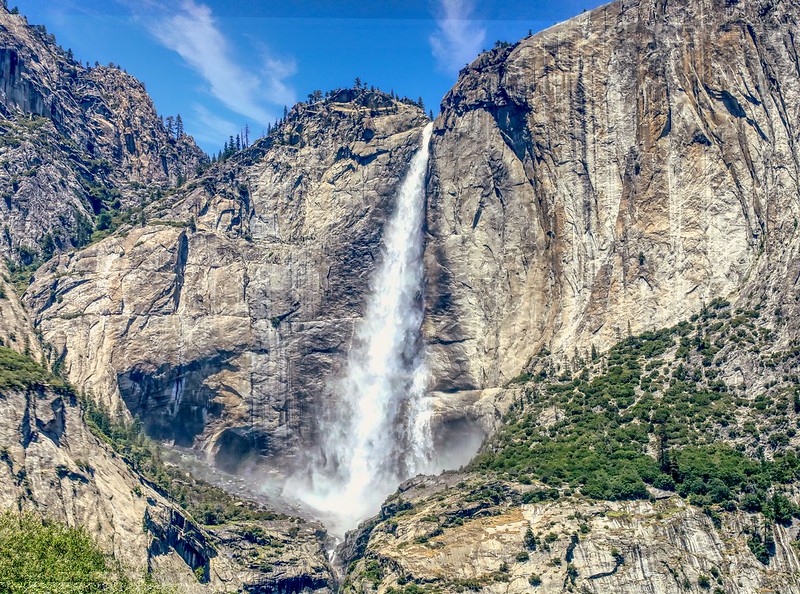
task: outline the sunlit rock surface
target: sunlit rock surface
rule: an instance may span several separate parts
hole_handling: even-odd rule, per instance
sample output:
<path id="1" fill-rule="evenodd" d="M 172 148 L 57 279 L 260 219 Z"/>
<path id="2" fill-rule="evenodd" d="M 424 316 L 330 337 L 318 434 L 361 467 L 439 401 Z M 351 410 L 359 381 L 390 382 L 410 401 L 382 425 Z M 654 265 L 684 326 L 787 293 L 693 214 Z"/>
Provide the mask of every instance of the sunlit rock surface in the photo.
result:
<path id="1" fill-rule="evenodd" d="M 393 499 L 387 501 L 381 515 L 352 534 L 340 561 L 350 565 L 345 580 L 357 591 L 387 592 L 413 582 L 441 592 L 475 591 L 504 593 L 543 592 L 571 592 L 635 594 L 643 592 L 670 594 L 715 590 L 738 594 L 797 591 L 800 562 L 795 546 L 796 528 L 772 527 L 776 553 L 767 567 L 750 553 L 743 530 L 752 523 L 746 514 L 731 515 L 717 528 L 701 510 L 668 493 L 661 493 L 655 502 L 596 502 L 579 497 L 563 498 L 556 502 L 520 504 L 520 496 L 538 486 L 485 480 L 475 475 L 448 475 L 438 478 L 421 478 L 404 484 Z M 538 543 L 533 548 L 525 539 L 529 528 Z M 699 585 L 706 578 L 709 588 Z"/>
<path id="2" fill-rule="evenodd" d="M 94 218 L 101 210 L 124 210 L 151 201 L 159 192 L 195 175 L 198 167 L 207 162 L 207 158 L 187 135 L 177 140 L 169 135 L 142 83 L 116 66 L 83 65 L 61 48 L 42 26 L 29 26 L 25 18 L 0 6 L 0 198 L 0 223 L 3 229 L 0 250 L 3 256 L 28 265 L 33 258 L 51 255 L 86 243 L 96 226 Z"/>
<path id="3" fill-rule="evenodd" d="M 485 53 L 463 70 L 435 122 L 428 214 L 426 328 L 436 385 L 447 391 L 501 386 L 517 375 L 537 352 L 545 349 L 570 357 L 604 349 L 626 335 L 669 325 L 687 317 L 713 298 L 757 290 L 768 274 L 782 275 L 796 247 L 798 210 L 797 119 L 800 114 L 800 81 L 795 43 L 798 9 L 796 2 L 702 0 L 687 2 L 625 0 L 588 12 L 509 47 Z"/>
<path id="4" fill-rule="evenodd" d="M 427 119 L 418 107 L 395 101 L 384 93 L 346 90 L 321 103 L 296 106 L 280 129 L 191 183 L 178 196 L 158 202 L 146 211 L 147 225 L 130 228 L 77 253 L 56 258 L 40 270 L 26 296 L 46 341 L 52 344 L 69 379 L 113 407 L 124 404 L 133 415 L 141 415 L 151 435 L 183 445 L 201 444 L 211 461 L 230 471 L 244 470 L 253 456 L 269 456 L 285 468 L 304 445 L 315 442 L 316 416 L 341 371 L 379 253 L 382 227 L 392 208 L 395 191 L 420 140 Z"/>

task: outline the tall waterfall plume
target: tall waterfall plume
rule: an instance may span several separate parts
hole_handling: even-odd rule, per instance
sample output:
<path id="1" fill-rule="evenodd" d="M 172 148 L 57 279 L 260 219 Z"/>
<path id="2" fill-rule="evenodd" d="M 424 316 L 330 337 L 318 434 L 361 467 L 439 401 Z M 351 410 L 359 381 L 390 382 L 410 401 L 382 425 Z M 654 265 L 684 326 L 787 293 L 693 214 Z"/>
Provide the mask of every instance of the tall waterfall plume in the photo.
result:
<path id="1" fill-rule="evenodd" d="M 322 450 L 309 479 L 304 486 L 294 485 L 291 490 L 309 505 L 328 517 L 330 531 L 341 533 L 377 510 L 381 502 L 403 480 L 426 469 L 431 460 L 432 440 L 429 421 L 430 412 L 425 394 L 427 370 L 420 335 L 422 321 L 423 247 L 422 229 L 425 195 L 425 180 L 432 123 L 423 130 L 421 143 L 398 190 L 395 209 L 384 230 L 381 261 L 372 282 L 365 315 L 357 325 L 344 376 L 336 385 L 336 397 L 331 401 L 321 422 Z"/>

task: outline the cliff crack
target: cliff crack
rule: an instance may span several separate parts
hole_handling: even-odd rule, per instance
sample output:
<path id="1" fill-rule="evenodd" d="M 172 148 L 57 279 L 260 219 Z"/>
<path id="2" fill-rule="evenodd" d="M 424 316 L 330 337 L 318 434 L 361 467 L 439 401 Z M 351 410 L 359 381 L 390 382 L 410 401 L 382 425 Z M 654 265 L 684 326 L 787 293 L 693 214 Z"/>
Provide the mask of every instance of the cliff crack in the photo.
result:
<path id="1" fill-rule="evenodd" d="M 185 231 L 179 235 L 179 242 L 174 270 L 175 274 L 175 280 L 173 294 L 174 311 L 178 311 L 182 290 L 185 278 L 185 269 L 188 256 L 188 239 Z"/>

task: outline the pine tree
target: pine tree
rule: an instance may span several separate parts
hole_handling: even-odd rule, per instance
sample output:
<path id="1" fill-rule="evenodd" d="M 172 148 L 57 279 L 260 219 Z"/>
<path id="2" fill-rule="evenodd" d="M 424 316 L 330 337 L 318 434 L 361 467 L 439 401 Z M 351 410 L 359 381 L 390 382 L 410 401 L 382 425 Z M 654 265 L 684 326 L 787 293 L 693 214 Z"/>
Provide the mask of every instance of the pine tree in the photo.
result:
<path id="1" fill-rule="evenodd" d="M 176 137 L 179 139 L 184 136 L 184 128 L 182 118 L 180 114 L 178 114 L 175 121 L 176 131 Z"/>
<path id="2" fill-rule="evenodd" d="M 420 96 L 418 99 L 417 104 L 419 108 L 424 110 L 424 105 L 423 98 Z"/>
<path id="3" fill-rule="evenodd" d="M 241 138 L 239 134 L 237 134 L 236 137 L 236 150 L 238 151 L 242 149 L 241 140 Z"/>
<path id="4" fill-rule="evenodd" d="M 285 122 L 287 120 L 288 116 L 288 110 L 287 106 L 284 106 L 283 111 L 283 122 Z"/>
<path id="5" fill-rule="evenodd" d="M 166 121 L 166 130 L 169 137 L 172 138 L 174 137 L 174 117 L 170 115 L 171 116 L 167 116 Z"/>

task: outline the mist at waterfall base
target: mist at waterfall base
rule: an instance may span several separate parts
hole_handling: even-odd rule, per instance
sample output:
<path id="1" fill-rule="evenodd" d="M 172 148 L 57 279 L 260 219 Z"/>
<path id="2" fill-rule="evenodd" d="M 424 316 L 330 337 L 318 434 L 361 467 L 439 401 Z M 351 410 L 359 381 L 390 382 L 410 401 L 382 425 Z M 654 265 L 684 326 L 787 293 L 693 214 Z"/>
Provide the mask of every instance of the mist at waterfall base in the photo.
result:
<path id="1" fill-rule="evenodd" d="M 441 472 L 441 462 L 433 455 L 434 443 L 431 424 L 431 401 L 426 395 L 427 370 L 421 336 L 423 314 L 422 291 L 424 270 L 422 229 L 425 201 L 425 180 L 432 123 L 423 130 L 421 143 L 398 190 L 394 210 L 384 230 L 381 261 L 371 284 L 365 315 L 356 326 L 344 376 L 334 385 L 334 396 L 328 401 L 320 421 L 321 442 L 319 451 L 313 454 L 307 472 L 289 479 L 284 492 L 308 505 L 333 534 L 340 535 L 379 510 L 380 504 L 404 480 L 417 474 Z"/>

